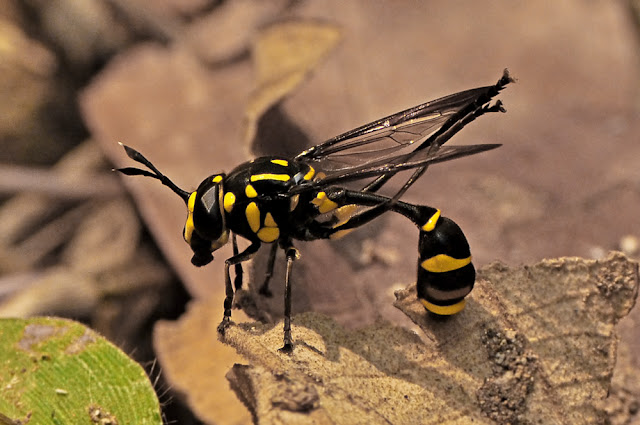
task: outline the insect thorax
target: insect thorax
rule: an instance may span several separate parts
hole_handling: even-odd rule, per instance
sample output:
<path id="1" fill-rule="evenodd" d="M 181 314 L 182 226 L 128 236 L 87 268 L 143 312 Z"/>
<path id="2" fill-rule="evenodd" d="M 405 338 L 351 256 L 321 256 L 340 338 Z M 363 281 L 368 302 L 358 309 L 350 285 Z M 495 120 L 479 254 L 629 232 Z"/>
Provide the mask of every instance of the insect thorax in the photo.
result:
<path id="1" fill-rule="evenodd" d="M 289 189 L 310 180 L 314 177 L 315 172 L 309 165 L 276 157 L 261 157 L 241 165 L 228 174 L 224 182 L 224 199 L 223 203 L 227 219 L 227 227 L 232 231 L 250 240 L 257 240 L 268 243 L 277 240 L 280 235 L 284 233 L 291 234 L 296 226 L 295 214 L 291 213 L 297 208 L 298 196 L 288 196 Z"/>

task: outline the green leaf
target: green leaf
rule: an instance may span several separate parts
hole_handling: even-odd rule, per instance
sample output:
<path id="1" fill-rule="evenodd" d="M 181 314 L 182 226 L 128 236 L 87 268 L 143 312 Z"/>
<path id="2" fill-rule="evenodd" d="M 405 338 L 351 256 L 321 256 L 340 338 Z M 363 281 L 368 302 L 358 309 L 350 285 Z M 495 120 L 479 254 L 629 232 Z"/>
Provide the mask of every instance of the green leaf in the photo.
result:
<path id="1" fill-rule="evenodd" d="M 159 402 L 152 385 L 143 369 L 118 348 L 96 333 L 79 323 L 66 319 L 42 317 L 26 319 L 0 319 L 0 412 L 17 423 L 50 424 L 76 424 L 81 423 L 120 424 L 162 424 Z"/>

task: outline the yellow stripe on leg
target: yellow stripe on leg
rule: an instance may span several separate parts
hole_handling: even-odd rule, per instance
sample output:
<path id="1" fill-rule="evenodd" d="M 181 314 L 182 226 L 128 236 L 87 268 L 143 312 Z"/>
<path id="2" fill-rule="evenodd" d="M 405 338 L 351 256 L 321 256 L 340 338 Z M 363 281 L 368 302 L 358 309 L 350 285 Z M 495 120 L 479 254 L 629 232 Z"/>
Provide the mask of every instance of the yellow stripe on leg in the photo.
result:
<path id="1" fill-rule="evenodd" d="M 452 305 L 442 306 L 436 305 L 424 299 L 420 299 L 421 302 L 427 310 L 435 314 L 440 315 L 453 315 L 458 313 L 464 309 L 466 302 L 464 299 L 457 303 Z"/>

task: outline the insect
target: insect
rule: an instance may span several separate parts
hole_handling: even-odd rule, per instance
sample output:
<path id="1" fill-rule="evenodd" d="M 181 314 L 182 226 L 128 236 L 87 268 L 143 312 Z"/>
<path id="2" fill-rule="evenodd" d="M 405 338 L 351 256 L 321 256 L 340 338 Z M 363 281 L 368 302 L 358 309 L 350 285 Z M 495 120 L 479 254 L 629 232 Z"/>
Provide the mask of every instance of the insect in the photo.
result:
<path id="1" fill-rule="evenodd" d="M 293 263 L 300 256 L 292 240 L 306 241 L 338 238 L 389 211 L 401 214 L 413 222 L 419 229 L 417 285 L 418 298 L 429 312 L 438 315 L 451 315 L 463 310 L 466 295 L 473 289 L 475 273 L 467 240 L 458 225 L 433 207 L 404 202 L 399 199 L 424 173 L 430 165 L 494 149 L 501 145 L 493 144 L 443 146 L 451 137 L 476 118 L 490 112 L 506 112 L 500 100 L 491 102 L 505 86 L 514 81 L 506 70 L 495 85 L 471 89 L 425 103 L 364 125 L 309 148 L 292 157 L 260 157 L 239 165 L 227 174 L 218 172 L 203 180 L 195 191 L 189 192 L 179 188 L 139 152 L 123 144 L 127 156 L 149 169 L 123 168 L 117 170 L 126 175 L 139 175 L 157 179 L 183 199 L 187 206 L 187 217 L 182 235 L 193 251 L 192 264 L 203 267 L 214 259 L 212 253 L 227 243 L 231 234 L 234 255 L 225 261 L 225 285 L 224 316 L 217 330 L 223 334 L 230 321 L 234 290 L 242 287 L 242 262 L 249 260 L 263 243 L 272 244 L 264 280 L 259 293 L 267 295 L 278 247 L 286 253 L 284 332 L 283 351 L 291 351 L 291 274 Z M 379 189 L 398 173 L 407 170 L 413 171 L 400 189 L 391 196 L 378 195 Z M 236 236 L 241 236 L 251 243 L 239 253 Z M 355 190 L 344 186 L 364 180 L 364 187 Z M 230 266 L 235 268 L 234 285 L 230 275 Z"/>

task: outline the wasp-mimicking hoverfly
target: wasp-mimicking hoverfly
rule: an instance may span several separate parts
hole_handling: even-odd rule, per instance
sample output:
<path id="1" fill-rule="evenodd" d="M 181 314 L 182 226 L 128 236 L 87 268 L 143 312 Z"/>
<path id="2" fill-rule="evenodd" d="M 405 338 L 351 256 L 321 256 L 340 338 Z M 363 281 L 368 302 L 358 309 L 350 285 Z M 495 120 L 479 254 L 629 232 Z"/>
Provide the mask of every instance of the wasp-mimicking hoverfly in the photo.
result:
<path id="1" fill-rule="evenodd" d="M 514 81 L 506 70 L 495 85 L 471 89 L 430 101 L 351 130 L 288 158 L 270 156 L 257 158 L 238 166 L 228 173 L 216 173 L 203 180 L 195 191 L 188 192 L 179 188 L 140 153 L 124 145 L 127 156 L 150 169 L 122 168 L 117 170 L 127 175 L 140 175 L 158 179 L 184 200 L 188 210 L 183 236 L 193 251 L 192 264 L 202 267 L 213 260 L 213 252 L 227 243 L 231 232 L 234 255 L 225 261 L 225 288 L 224 315 L 218 330 L 223 333 L 230 322 L 234 291 L 242 287 L 242 262 L 249 260 L 264 242 L 272 244 L 266 273 L 260 292 L 267 295 L 278 246 L 286 253 L 284 330 L 284 351 L 292 350 L 290 322 L 291 304 L 290 277 L 293 263 L 299 256 L 292 240 L 306 241 L 338 238 L 389 211 L 399 213 L 413 222 L 419 229 L 417 295 L 427 311 L 437 315 L 451 315 L 463 310 L 466 295 L 473 289 L 475 273 L 467 240 L 457 224 L 444 216 L 435 208 L 400 201 L 401 196 L 420 178 L 431 164 L 447 161 L 496 148 L 497 144 L 442 146 L 455 134 L 468 124 L 485 113 L 505 111 L 500 100 L 492 104 L 491 100 L 508 84 Z M 398 173 L 405 170 L 412 170 L 412 174 L 393 196 L 380 195 L 376 192 Z M 240 253 L 236 241 L 237 235 L 249 240 L 250 245 Z M 343 185 L 364 179 L 363 187 L 356 191 Z M 230 270 L 235 265 L 236 277 L 232 286 Z"/>

